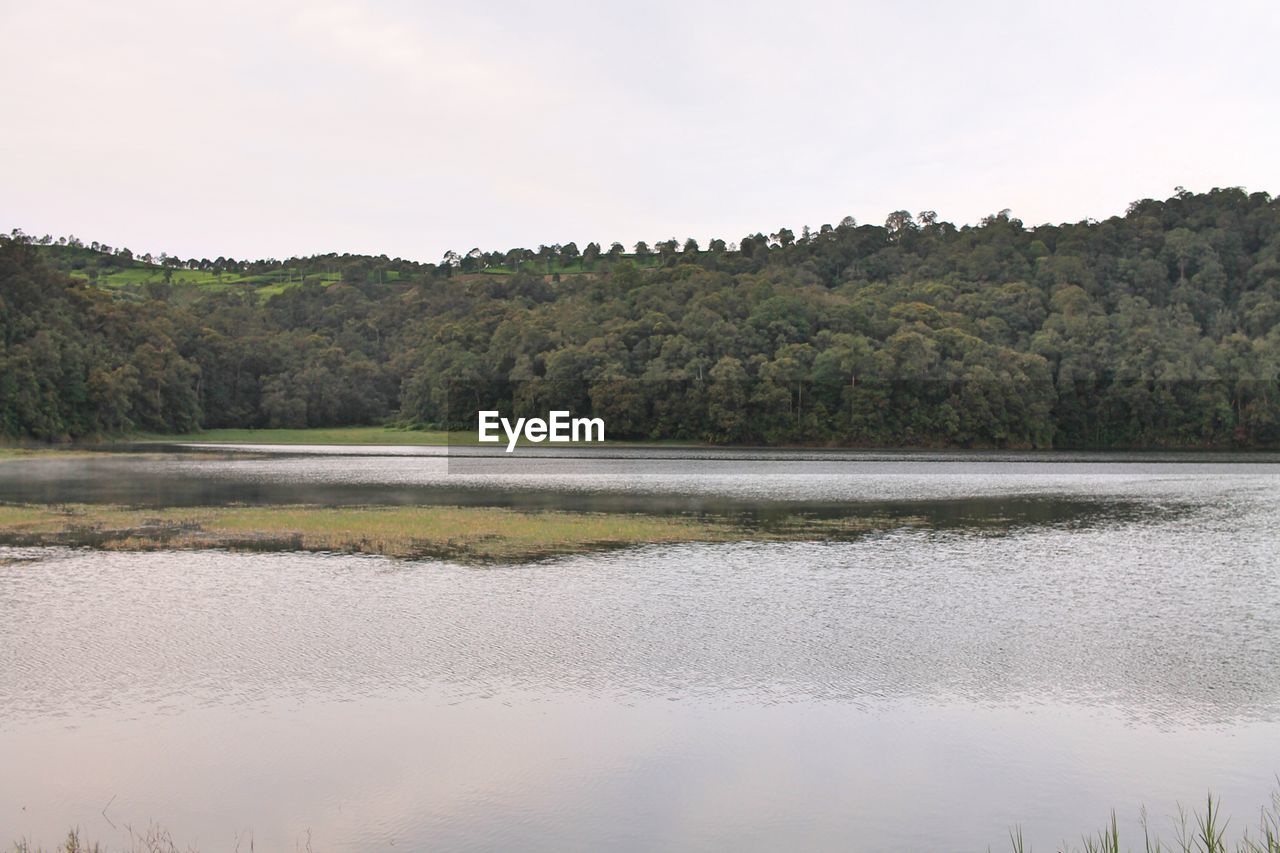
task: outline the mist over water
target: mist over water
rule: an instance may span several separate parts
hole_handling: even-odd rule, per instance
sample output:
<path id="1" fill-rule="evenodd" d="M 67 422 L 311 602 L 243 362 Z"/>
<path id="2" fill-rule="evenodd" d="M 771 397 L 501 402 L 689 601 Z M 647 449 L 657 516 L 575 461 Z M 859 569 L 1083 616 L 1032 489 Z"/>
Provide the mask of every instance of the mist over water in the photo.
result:
<path id="1" fill-rule="evenodd" d="M 1275 788 L 1280 754 L 1280 465 L 1201 458 L 871 454 L 762 454 L 760 459 L 708 451 L 645 460 L 554 461 L 545 472 L 451 473 L 437 456 L 290 453 L 223 458 L 200 455 L 12 462 L 0 467 L 0 499 L 168 504 L 229 502 L 458 503 L 712 514 L 872 514 L 904 522 L 844 541 L 656 546 L 486 569 L 336 554 L 106 553 L 80 549 L 0 549 L 0 755 L 23 772 L 0 774 L 0 826 L 49 844 L 73 825 L 108 843 L 153 819 L 201 849 L 229 849 L 250 831 L 261 850 L 292 846 L 310 830 L 317 849 L 846 849 L 1000 850 L 1014 822 L 1041 848 L 1100 826 L 1113 806 L 1131 833 L 1143 802 L 1162 831 L 1177 803 L 1198 804 L 1210 787 L 1243 825 Z"/>

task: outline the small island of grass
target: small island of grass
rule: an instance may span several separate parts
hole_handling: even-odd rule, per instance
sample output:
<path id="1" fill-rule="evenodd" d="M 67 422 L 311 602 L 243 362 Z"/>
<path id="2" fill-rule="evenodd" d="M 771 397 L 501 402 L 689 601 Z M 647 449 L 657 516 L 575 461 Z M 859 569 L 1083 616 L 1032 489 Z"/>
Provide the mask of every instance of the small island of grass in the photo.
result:
<path id="1" fill-rule="evenodd" d="M 63 545 L 128 550 L 226 548 L 231 550 L 341 552 L 405 558 L 438 558 L 471 563 L 524 561 L 553 556 L 643 545 L 756 540 L 773 541 L 823 538 L 860 533 L 889 523 L 882 519 L 795 520 L 760 530 L 726 520 L 634 514 L 549 511 L 526 512 L 494 507 L 417 506 L 370 506 L 330 507 L 306 505 L 206 507 L 144 509 L 107 505 L 62 505 L 0 504 L 0 543 L 15 545 Z"/>
<path id="2" fill-rule="evenodd" d="M 531 513 L 487 507 L 407 506 L 380 507 L 254 506 L 141 509 L 113 506 L 83 505 L 60 506 L 0 505 L 0 538 L 14 543 L 87 545 L 112 550 L 219 548 L 265 550 L 333 551 L 403 557 L 438 557 L 470 561 L 516 560 L 637 544 L 724 540 L 731 535 L 727 525 L 678 518 L 546 511 Z"/>

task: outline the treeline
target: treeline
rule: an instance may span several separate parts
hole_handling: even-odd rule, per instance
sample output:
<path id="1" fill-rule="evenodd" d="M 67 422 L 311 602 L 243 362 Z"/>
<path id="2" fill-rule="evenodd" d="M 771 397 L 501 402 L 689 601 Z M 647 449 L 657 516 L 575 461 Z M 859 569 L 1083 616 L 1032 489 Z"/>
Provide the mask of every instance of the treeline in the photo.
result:
<path id="1" fill-rule="evenodd" d="M 205 427 L 296 427 L 393 422 L 432 427 L 461 424 L 481 402 L 541 413 L 554 406 L 605 416 L 611 437 L 847 445 L 1280 447 L 1280 203 L 1263 193 L 1217 189 L 1134 203 L 1122 218 L 1029 228 L 1003 211 L 970 228 L 898 211 L 880 226 L 852 222 L 707 243 L 665 241 L 638 253 L 593 250 L 567 274 L 563 245 L 552 258 L 476 253 L 437 265 L 399 262 L 394 278 L 372 275 L 382 258 L 330 255 L 314 264 L 342 265 L 341 282 L 301 284 L 265 299 L 249 291 L 152 286 L 112 294 L 72 280 L 49 261 L 58 244 L 15 235 L 0 242 L 0 434 L 55 440 L 136 431 L 183 432 Z M 501 276 L 484 271 L 491 262 L 511 265 Z"/>

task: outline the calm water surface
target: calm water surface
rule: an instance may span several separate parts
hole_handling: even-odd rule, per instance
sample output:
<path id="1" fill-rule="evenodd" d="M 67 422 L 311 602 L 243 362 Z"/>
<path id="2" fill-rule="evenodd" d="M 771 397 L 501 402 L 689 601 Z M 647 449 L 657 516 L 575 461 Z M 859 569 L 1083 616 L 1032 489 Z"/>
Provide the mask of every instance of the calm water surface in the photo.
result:
<path id="1" fill-rule="evenodd" d="M 0 549 L 0 829 L 51 844 L 73 825 L 109 844 L 154 820 L 200 850 L 289 849 L 310 837 L 316 849 L 725 849 L 1000 850 L 1015 822 L 1041 850 L 1101 825 L 1113 806 L 1130 832 L 1143 802 L 1162 830 L 1179 802 L 1196 805 L 1212 787 L 1241 825 L 1270 797 L 1280 768 L 1280 470 L 1265 457 L 1146 457 L 665 452 L 642 458 L 541 459 L 527 465 L 448 461 L 430 451 L 292 449 L 268 454 L 203 453 L 0 463 L 0 500 L 170 503 L 460 503 L 770 517 L 782 513 L 901 515 L 904 524 L 846 542 L 662 546 L 487 569 L 325 554 L 101 553 L 78 549 Z"/>

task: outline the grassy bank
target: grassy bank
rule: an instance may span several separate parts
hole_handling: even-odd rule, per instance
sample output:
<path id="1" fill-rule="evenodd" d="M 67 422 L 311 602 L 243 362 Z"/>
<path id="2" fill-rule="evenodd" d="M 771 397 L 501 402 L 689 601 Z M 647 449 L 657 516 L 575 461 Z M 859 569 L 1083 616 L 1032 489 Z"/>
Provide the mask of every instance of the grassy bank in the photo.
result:
<path id="1" fill-rule="evenodd" d="M 442 446 L 449 443 L 450 435 L 443 431 L 410 430 L 383 426 L 283 429 L 215 429 L 183 434 L 139 433 L 100 438 L 104 442 L 144 442 L 174 444 L 224 444 L 301 445 L 323 445 Z M 0 445 L 0 459 L 27 457 L 39 454 L 90 453 L 68 445 Z M 453 442 L 474 441 L 474 435 L 454 433 Z"/>
<path id="2" fill-rule="evenodd" d="M 67 459 L 105 455 L 106 454 L 80 448 L 56 447 L 12 447 L 0 446 L 0 461 L 34 458 L 39 457 Z"/>
<path id="3" fill-rule="evenodd" d="M 287 429 L 212 429 L 197 433 L 173 435 L 147 434 L 140 436 L 140 440 L 174 443 L 231 443 L 287 445 L 394 445 L 435 446 L 448 444 L 448 433 L 441 431 L 420 431 L 377 426 Z"/>
<path id="4" fill-rule="evenodd" d="M 443 446 L 451 443 L 455 445 L 485 446 L 499 449 L 505 446 L 505 436 L 499 444 L 481 445 L 474 431 L 443 431 L 417 430 L 378 426 L 284 429 L 213 429 L 195 433 L 169 435 L 151 433 L 134 436 L 134 440 L 167 443 L 211 443 L 281 445 L 356 445 Z M 675 440 L 633 441 L 606 440 L 604 444 L 611 446 L 697 446 L 696 442 Z M 566 447 L 574 444 L 533 444 L 521 438 L 520 447 Z M 577 443 L 577 446 L 600 446 L 597 444 Z"/>

